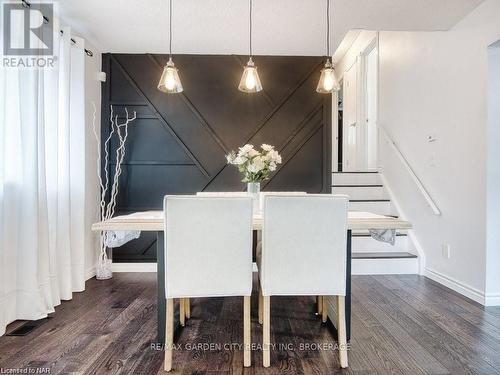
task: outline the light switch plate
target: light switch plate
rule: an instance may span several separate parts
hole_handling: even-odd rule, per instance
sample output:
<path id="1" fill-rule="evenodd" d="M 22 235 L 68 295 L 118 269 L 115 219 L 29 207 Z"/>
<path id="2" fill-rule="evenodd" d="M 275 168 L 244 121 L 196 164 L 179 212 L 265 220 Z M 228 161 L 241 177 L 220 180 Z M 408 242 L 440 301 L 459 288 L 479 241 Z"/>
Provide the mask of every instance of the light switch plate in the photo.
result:
<path id="1" fill-rule="evenodd" d="M 442 254 L 445 259 L 450 259 L 451 257 L 451 248 L 450 244 L 444 243 L 442 245 Z"/>

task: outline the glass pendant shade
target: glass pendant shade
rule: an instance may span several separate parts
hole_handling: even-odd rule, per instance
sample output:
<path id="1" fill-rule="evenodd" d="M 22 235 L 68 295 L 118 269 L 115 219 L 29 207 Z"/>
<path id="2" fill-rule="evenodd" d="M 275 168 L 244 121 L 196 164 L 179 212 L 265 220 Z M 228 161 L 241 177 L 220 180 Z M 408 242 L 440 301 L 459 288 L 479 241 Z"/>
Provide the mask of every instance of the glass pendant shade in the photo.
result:
<path id="1" fill-rule="evenodd" d="M 238 89 L 243 92 L 249 93 L 253 93 L 261 91 L 262 87 L 260 79 L 258 73 L 257 68 L 251 58 L 250 58 L 247 64 L 244 68 L 243 74 L 239 84 Z"/>
<path id="2" fill-rule="evenodd" d="M 171 57 L 164 68 L 163 72 L 158 85 L 158 89 L 163 92 L 168 93 L 179 93 L 183 91 L 183 88 L 179 77 L 178 70 L 174 65 Z"/>
<path id="3" fill-rule="evenodd" d="M 319 93 L 331 93 L 335 91 L 340 91 L 340 86 L 336 78 L 334 70 L 328 58 L 324 67 L 321 71 L 321 74 L 316 90 Z"/>

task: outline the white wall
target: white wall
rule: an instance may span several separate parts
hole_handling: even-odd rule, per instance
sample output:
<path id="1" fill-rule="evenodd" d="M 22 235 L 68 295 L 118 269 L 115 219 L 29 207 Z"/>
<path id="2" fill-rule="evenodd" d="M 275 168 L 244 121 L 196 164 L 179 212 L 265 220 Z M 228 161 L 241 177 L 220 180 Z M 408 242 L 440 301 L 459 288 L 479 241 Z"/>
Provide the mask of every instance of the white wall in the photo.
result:
<path id="1" fill-rule="evenodd" d="M 489 48 L 488 71 L 488 125 L 487 136 L 488 140 L 487 169 L 487 241 L 486 268 L 486 292 L 491 300 L 500 306 L 500 197 L 500 87 L 500 40 Z"/>
<path id="2" fill-rule="evenodd" d="M 400 203 L 407 218 L 413 223 L 416 235 L 426 254 L 426 275 L 435 279 L 481 302 L 485 301 L 486 243 L 486 179 L 488 46 L 500 38 L 500 1 L 487 0 L 449 31 L 443 32 L 380 32 L 379 49 L 379 124 L 390 132 L 413 168 L 442 211 L 442 216 L 435 216 L 386 142 L 381 142 L 379 160 L 389 186 Z M 451 244 L 451 259 L 446 259 L 442 254 L 442 244 Z M 435 142 L 427 142 L 427 135 L 437 137 Z"/>
<path id="3" fill-rule="evenodd" d="M 85 65 L 85 121 L 86 125 L 85 132 L 85 152 L 86 156 L 85 165 L 85 245 L 85 261 L 86 279 L 95 276 L 95 267 L 99 250 L 98 236 L 90 230 L 92 224 L 99 220 L 99 184 L 96 171 L 97 165 L 97 145 L 92 128 L 92 119 L 93 115 L 92 102 L 94 102 L 96 107 L 96 119 L 97 131 L 100 136 L 101 83 L 97 78 L 97 73 L 101 71 L 101 65 L 102 57 L 100 52 L 93 46 L 86 42 L 85 48 L 89 49 L 94 53 L 93 57 L 86 56 Z"/>

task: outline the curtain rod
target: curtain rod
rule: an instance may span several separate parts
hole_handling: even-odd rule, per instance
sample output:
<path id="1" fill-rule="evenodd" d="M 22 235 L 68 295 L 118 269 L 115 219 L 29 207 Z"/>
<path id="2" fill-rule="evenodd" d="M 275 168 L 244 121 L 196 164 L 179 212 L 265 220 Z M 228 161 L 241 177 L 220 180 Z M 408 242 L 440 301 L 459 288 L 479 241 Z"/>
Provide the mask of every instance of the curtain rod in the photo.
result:
<path id="1" fill-rule="evenodd" d="M 31 8 L 31 3 L 25 0 L 21 0 L 22 5 L 27 8 Z M 90 50 L 85 48 L 84 50 L 87 56 L 92 57 L 94 56 L 93 52 Z M 51 21 L 44 15 L 43 16 L 43 21 L 46 25 L 47 24 Z M 73 44 L 77 44 L 76 40 L 72 38 L 70 40 Z M 62 35 L 64 34 L 63 30 L 60 30 L 60 34 Z"/>

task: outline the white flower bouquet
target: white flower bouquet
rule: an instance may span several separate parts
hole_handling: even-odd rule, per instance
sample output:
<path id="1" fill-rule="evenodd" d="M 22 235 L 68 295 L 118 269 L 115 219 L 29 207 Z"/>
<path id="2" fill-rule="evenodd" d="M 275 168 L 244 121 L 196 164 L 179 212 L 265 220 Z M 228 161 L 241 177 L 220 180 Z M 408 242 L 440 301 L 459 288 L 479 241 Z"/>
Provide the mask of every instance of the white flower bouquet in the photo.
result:
<path id="1" fill-rule="evenodd" d="M 226 156 L 228 164 L 235 165 L 244 176 L 242 182 L 257 183 L 268 179 L 271 172 L 276 170 L 278 164 L 281 164 L 282 158 L 272 145 L 262 144 L 261 146 L 261 150 L 256 150 L 253 145 L 247 144 L 237 150 L 239 152 L 232 151 Z"/>

